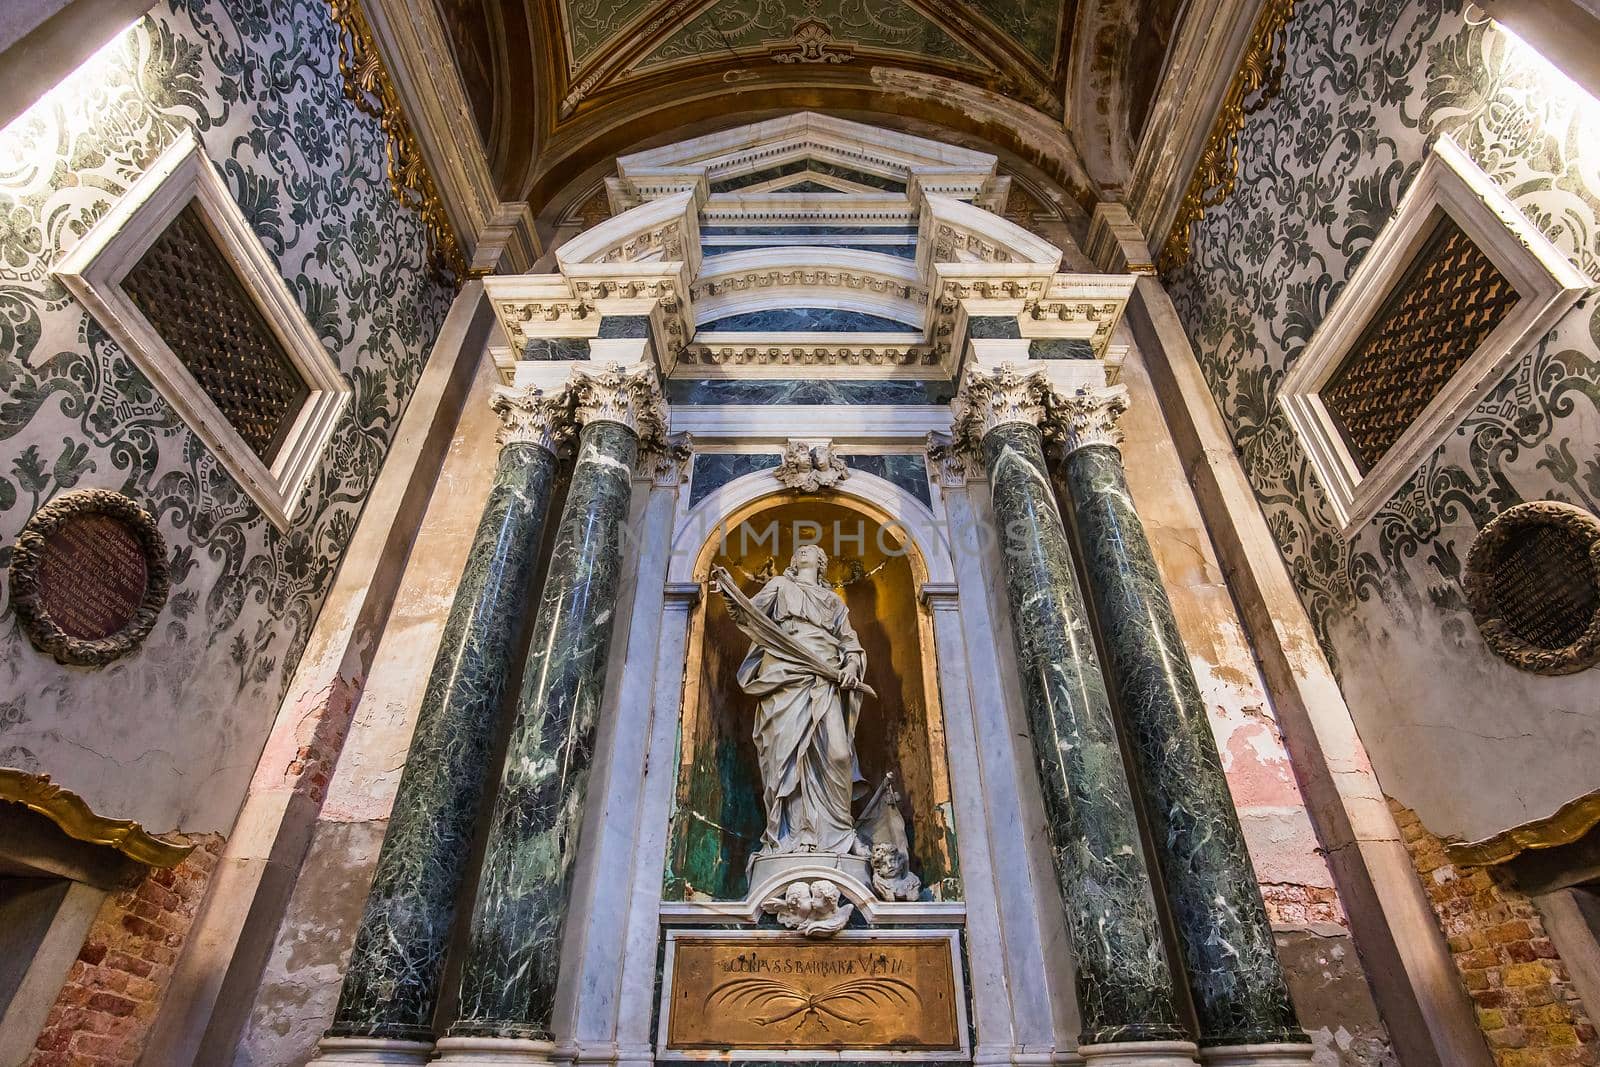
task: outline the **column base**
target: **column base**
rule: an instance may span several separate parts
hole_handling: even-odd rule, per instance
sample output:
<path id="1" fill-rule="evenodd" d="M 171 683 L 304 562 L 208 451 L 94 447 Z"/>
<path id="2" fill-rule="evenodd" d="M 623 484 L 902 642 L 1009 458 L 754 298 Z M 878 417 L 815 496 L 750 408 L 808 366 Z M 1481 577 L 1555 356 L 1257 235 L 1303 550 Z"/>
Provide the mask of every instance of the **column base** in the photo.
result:
<path id="1" fill-rule="evenodd" d="M 562 1067 L 573 1062 L 575 1050 L 569 1045 L 559 1045 L 553 1041 L 486 1037 L 445 1037 L 439 1039 L 436 1046 L 439 1056 L 438 1063 L 460 1064 L 466 1067 L 527 1067 L 534 1064 L 543 1067 Z"/>
<path id="2" fill-rule="evenodd" d="M 348 1067 L 356 1065 L 420 1065 L 429 1062 L 435 1047 L 430 1042 L 360 1037 L 323 1037 L 318 1044 L 319 1053 L 306 1067 Z"/>
<path id="3" fill-rule="evenodd" d="M 651 1067 L 655 1062 L 654 1047 L 649 1045 L 618 1045 L 615 1060 L 616 1067 Z"/>
<path id="4" fill-rule="evenodd" d="M 1203 1049 L 1200 1054 L 1201 1063 L 1206 1067 L 1304 1067 L 1313 1061 L 1315 1047 L 1309 1042 L 1294 1043 L 1271 1043 L 1218 1046 Z"/>
<path id="5" fill-rule="evenodd" d="M 1199 1050 L 1194 1043 L 1183 1041 L 1135 1041 L 1098 1044 L 1080 1045 L 1077 1051 L 1089 1067 L 1194 1067 Z"/>

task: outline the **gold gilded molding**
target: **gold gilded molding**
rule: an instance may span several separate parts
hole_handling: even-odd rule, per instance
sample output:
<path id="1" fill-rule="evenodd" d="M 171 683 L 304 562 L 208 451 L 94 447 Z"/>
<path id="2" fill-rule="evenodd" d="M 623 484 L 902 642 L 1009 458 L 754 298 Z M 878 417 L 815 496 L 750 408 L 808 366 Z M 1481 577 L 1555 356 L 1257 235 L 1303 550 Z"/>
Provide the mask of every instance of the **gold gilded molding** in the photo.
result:
<path id="1" fill-rule="evenodd" d="M 1239 136 L 1248 117 L 1276 95 L 1283 73 L 1286 27 L 1294 12 L 1295 0 L 1265 0 L 1256 18 L 1244 56 L 1227 89 L 1159 257 L 1159 267 L 1163 272 L 1181 266 L 1191 254 L 1191 226 L 1202 218 L 1205 209 L 1222 202 L 1234 189 L 1238 172 Z"/>
<path id="2" fill-rule="evenodd" d="M 1464 866 L 1486 866 L 1504 864 L 1526 851 L 1556 847 L 1573 843 L 1600 823 L 1600 789 L 1567 802 L 1552 815 L 1513 827 L 1491 837 L 1474 842 L 1446 842 L 1445 847 L 1446 856 L 1454 863 Z"/>
<path id="3" fill-rule="evenodd" d="M 339 30 L 340 66 L 346 95 L 361 111 L 378 119 L 385 136 L 388 162 L 387 174 L 394 197 L 405 206 L 418 212 L 423 222 L 434 266 L 451 272 L 458 283 L 468 277 L 467 264 L 456 232 L 449 219 L 431 172 L 423 158 L 413 128 L 406 117 L 391 78 L 377 48 L 374 35 L 358 0 L 325 0 Z"/>
<path id="4" fill-rule="evenodd" d="M 51 781 L 48 775 L 33 774 L 14 768 L 0 768 L 0 799 L 20 804 L 52 820 L 64 833 L 75 839 L 112 848 L 136 861 L 153 867 L 169 868 L 179 865 L 193 850 L 194 846 L 180 846 L 153 837 L 135 821 L 111 819 L 95 814 L 81 797 Z"/>

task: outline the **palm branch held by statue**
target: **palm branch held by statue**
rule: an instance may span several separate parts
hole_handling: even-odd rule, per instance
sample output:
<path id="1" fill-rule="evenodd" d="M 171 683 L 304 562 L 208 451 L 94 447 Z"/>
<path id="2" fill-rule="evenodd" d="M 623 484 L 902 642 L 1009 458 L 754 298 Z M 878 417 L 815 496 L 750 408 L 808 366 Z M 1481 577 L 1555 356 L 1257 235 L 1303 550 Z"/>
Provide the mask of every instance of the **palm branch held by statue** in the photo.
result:
<path id="1" fill-rule="evenodd" d="M 719 566 L 712 569 L 710 588 L 723 596 L 730 614 L 741 627 L 759 637 L 761 642 L 843 689 L 854 689 L 876 700 L 877 694 L 864 680 L 852 678 L 843 670 L 827 664 L 794 640 L 775 622 L 758 609 L 742 592 L 733 578 L 725 568 Z"/>

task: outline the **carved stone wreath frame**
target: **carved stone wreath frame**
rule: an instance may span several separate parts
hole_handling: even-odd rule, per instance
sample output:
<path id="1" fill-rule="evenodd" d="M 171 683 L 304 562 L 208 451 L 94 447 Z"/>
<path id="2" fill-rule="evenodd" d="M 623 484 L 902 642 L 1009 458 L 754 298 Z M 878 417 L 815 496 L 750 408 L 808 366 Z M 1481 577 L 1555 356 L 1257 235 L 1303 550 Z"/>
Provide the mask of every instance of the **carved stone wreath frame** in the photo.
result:
<path id="1" fill-rule="evenodd" d="M 44 506 L 26 522 L 15 545 L 10 568 L 11 599 L 21 627 L 35 647 L 64 664 L 96 667 L 110 662 L 137 648 L 152 630 L 167 599 L 170 583 L 166 544 L 152 516 L 139 503 L 120 493 L 103 489 L 84 489 L 67 494 Z M 91 516 L 108 516 L 121 522 L 139 542 L 144 554 L 147 581 L 144 595 L 131 620 L 118 632 L 102 639 L 75 638 L 62 630 L 41 600 L 40 574 L 48 539 L 67 522 Z"/>
<path id="2" fill-rule="evenodd" d="M 1587 545 L 1591 582 L 1600 583 L 1600 518 L 1581 508 L 1557 501 L 1543 500 L 1518 504 L 1499 515 L 1484 528 L 1472 545 L 1463 578 L 1472 614 L 1488 646 L 1497 654 L 1519 669 L 1550 676 L 1576 673 L 1600 662 L 1600 610 L 1595 611 L 1582 634 L 1565 648 L 1551 649 L 1528 643 L 1515 634 L 1500 615 L 1493 592 L 1493 577 L 1514 537 L 1534 526 L 1555 526 Z"/>

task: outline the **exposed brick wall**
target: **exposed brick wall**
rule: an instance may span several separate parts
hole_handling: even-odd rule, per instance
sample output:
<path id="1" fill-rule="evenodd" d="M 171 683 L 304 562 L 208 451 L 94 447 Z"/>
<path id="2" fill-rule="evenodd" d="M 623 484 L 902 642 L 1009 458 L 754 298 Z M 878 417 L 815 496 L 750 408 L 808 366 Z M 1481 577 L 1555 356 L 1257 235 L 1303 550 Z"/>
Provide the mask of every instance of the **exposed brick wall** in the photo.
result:
<path id="1" fill-rule="evenodd" d="M 131 1067 L 140 1055 L 186 936 L 223 848 L 220 834 L 199 838 L 194 852 L 176 868 L 152 871 L 137 884 L 108 896 L 95 919 L 42 1030 L 27 1067 Z"/>
<path id="2" fill-rule="evenodd" d="M 1448 860 L 1442 842 L 1424 827 L 1414 812 L 1391 800 L 1390 804 L 1424 888 L 1448 941 L 1449 950 L 1476 1007 L 1477 1019 L 1500 1067 L 1593 1067 L 1600 1062 L 1600 1039 L 1538 914 L 1527 897 L 1486 868 L 1458 868 Z"/>
<path id="3" fill-rule="evenodd" d="M 1304 928 L 1320 922 L 1348 926 L 1347 919 L 1335 889 L 1330 887 L 1282 883 L 1259 883 L 1263 899 L 1271 924 L 1276 928 Z"/>

